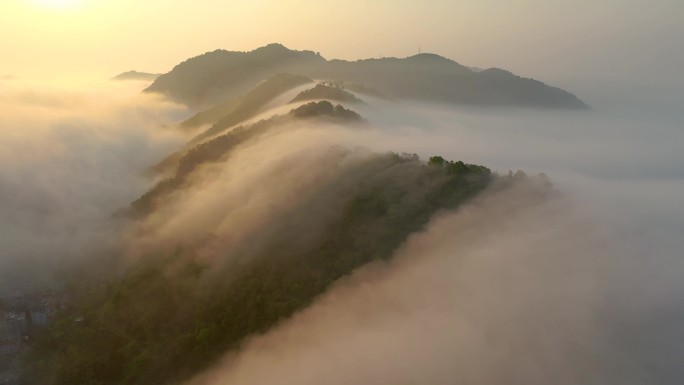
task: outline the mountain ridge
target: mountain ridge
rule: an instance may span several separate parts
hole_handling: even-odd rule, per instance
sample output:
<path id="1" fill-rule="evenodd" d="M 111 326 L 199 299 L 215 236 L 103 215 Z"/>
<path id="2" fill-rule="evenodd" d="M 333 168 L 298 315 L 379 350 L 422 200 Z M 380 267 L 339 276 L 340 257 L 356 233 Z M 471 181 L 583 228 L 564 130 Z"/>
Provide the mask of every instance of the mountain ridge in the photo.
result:
<path id="1" fill-rule="evenodd" d="M 131 70 L 117 75 L 110 80 L 122 81 L 127 80 L 147 80 L 152 81 L 157 79 L 161 74 L 141 72 L 135 70 Z"/>
<path id="2" fill-rule="evenodd" d="M 367 76 L 390 80 L 398 73 L 418 74 L 390 91 L 441 80 L 421 78 L 425 63 L 443 74 L 469 74 L 469 70 L 447 59 L 426 54 L 410 59 L 373 59 L 354 64 L 339 61 L 326 68 L 307 67 L 314 77 L 305 77 L 299 73 L 278 72 L 245 92 L 201 112 L 178 127 L 184 130 L 205 129 L 158 165 L 158 182 L 114 216 L 124 226 L 118 266 L 96 277 L 75 276 L 64 283 L 64 295 L 69 302 L 57 309 L 53 323 L 35 334 L 23 362 L 23 384 L 82 385 L 182 384 L 220 361 L 225 354 L 234 354 L 251 338 L 264 333 L 312 305 L 334 285 L 365 266 L 391 261 L 410 236 L 422 231 L 437 216 L 465 205 L 482 193 L 529 182 L 540 187 L 530 192 L 542 196 L 552 192 L 546 177 L 529 181 L 523 172 L 501 176 L 485 166 L 433 156 L 424 161 L 416 154 L 363 148 L 369 135 L 374 135 L 375 108 L 403 108 L 402 104 L 371 96 L 366 103 L 355 96 L 353 89 L 380 96 L 374 85 L 362 86 Z M 327 61 L 313 52 L 293 53 L 281 45 L 263 47 L 258 53 L 218 53 L 233 63 L 227 68 L 212 55 L 184 66 L 189 81 L 202 87 L 221 86 L 206 94 L 220 95 L 221 87 L 232 93 L 273 71 Z M 197 84 L 195 69 L 208 66 L 229 77 L 217 83 L 210 72 Z M 313 80 L 336 71 L 347 71 L 351 82 Z M 482 80 L 502 78 L 517 83 L 519 78 L 494 69 L 483 76 Z M 352 105 L 364 113 L 369 111 L 368 118 L 351 109 Z"/>
<path id="3" fill-rule="evenodd" d="M 316 52 L 291 50 L 281 44 L 273 43 L 248 52 L 216 50 L 188 59 L 175 66 L 170 72 L 159 76 L 145 91 L 161 93 L 188 106 L 201 108 L 216 104 L 240 94 L 264 79 L 280 73 L 289 73 L 314 79 L 359 83 L 377 90 L 393 99 L 413 100 L 461 105 L 469 105 L 499 107 L 504 106 L 561 109 L 585 109 L 590 108 L 576 96 L 569 92 L 534 79 L 523 78 L 505 70 L 491 68 L 483 71 L 475 71 L 452 60 L 436 54 L 424 53 L 403 58 L 373 58 L 350 61 L 335 59 L 328 60 Z"/>

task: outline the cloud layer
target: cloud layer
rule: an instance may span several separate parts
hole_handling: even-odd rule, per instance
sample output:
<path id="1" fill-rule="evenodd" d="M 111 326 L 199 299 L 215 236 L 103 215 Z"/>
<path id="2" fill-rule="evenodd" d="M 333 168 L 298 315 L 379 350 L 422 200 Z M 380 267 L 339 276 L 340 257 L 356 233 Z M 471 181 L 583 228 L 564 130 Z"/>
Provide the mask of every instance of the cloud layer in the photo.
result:
<path id="1" fill-rule="evenodd" d="M 551 175 L 561 197 L 541 202 L 523 186 L 485 196 L 461 210 L 435 218 L 426 231 L 410 239 L 391 264 L 366 267 L 327 293 L 317 303 L 275 329 L 246 343 L 241 351 L 230 353 L 221 365 L 190 382 L 194 384 L 329 383 L 411 384 L 421 382 L 440 384 L 652 383 L 679 384 L 684 376 L 676 358 L 684 354 L 681 343 L 684 288 L 681 282 L 684 218 L 684 176 L 678 166 L 684 159 L 679 151 L 682 135 L 672 116 L 639 118 L 607 110 L 580 115 L 523 111 L 484 112 L 450 110 L 436 106 L 389 106 L 385 109 L 369 109 L 363 112 L 377 129 L 356 133 L 356 139 L 376 150 L 392 149 L 486 164 L 502 171 L 519 168 Z"/>
<path id="2" fill-rule="evenodd" d="M 677 321 L 682 313 L 669 307 L 683 293 L 677 281 L 662 279 L 659 266 L 645 264 L 635 245 L 639 243 L 600 225 L 586 210 L 564 197 L 538 202 L 525 185 L 481 198 L 458 211 L 435 218 L 425 232 L 412 237 L 390 264 L 369 266 L 338 285 L 315 304 L 272 331 L 246 343 L 242 351 L 228 356 L 220 367 L 194 380 L 190 384 L 352 384 L 422 384 L 477 384 L 676 383 L 682 377 L 674 358 L 683 354 L 684 349 L 673 341 L 682 334 Z M 682 268 L 681 260 L 668 267 Z"/>
<path id="3" fill-rule="evenodd" d="M 19 282 L 41 288 L 43 280 L 68 260 L 74 260 L 111 246 L 113 235 L 111 215 L 144 191 L 150 182 L 142 175 L 146 168 L 164 154 L 179 145 L 182 139 L 178 134 L 163 128 L 164 124 L 176 121 L 187 113 L 182 108 L 156 99 L 140 96 L 131 97 L 134 91 L 127 85 L 112 84 L 90 85 L 87 90 L 69 87 L 34 85 L 14 81 L 6 83 L 0 93 L 0 241 L 0 290 L 5 290 Z"/>
<path id="4" fill-rule="evenodd" d="M 359 108 L 370 124 L 366 129 L 300 124 L 243 144 L 224 162 L 202 168 L 193 178 L 191 187 L 173 193 L 159 210 L 126 232 L 130 254 L 186 243 L 202 244 L 206 256 L 221 248 L 256 247 L 271 234 L 268 230 L 297 221 L 292 231 L 317 228 L 315 219 L 288 217 L 301 202 L 319 202 L 321 216 L 336 199 L 309 199 L 317 194 L 329 197 L 341 194 L 345 183 L 331 183 L 370 153 L 355 147 L 433 155 L 482 164 L 503 172 L 518 169 L 549 174 L 561 194 L 552 200 L 540 200 L 523 185 L 503 192 L 492 192 L 456 212 L 435 217 L 425 231 L 410 238 L 391 263 L 368 266 L 332 289 L 312 306 L 266 334 L 249 340 L 239 352 L 229 353 L 222 364 L 192 381 L 193 385 L 282 383 L 467 384 L 681 383 L 682 372 L 676 359 L 684 354 L 681 347 L 684 286 L 681 281 L 684 220 L 684 175 L 679 167 L 684 161 L 680 148 L 684 134 L 672 116 L 635 118 L 624 105 L 619 113 L 602 109 L 584 114 L 516 110 L 490 112 L 375 101 Z M 178 120 L 187 113 L 177 106 L 140 96 L 130 100 L 130 89 L 94 88 L 87 92 L 12 84 L 0 93 L 0 235 L 0 286 L 16 288 L 17 281 L 36 285 L 56 267 L 118 246 L 120 232 L 111 214 L 140 196 L 152 183 L 141 174 L 188 138 L 161 126 Z"/>

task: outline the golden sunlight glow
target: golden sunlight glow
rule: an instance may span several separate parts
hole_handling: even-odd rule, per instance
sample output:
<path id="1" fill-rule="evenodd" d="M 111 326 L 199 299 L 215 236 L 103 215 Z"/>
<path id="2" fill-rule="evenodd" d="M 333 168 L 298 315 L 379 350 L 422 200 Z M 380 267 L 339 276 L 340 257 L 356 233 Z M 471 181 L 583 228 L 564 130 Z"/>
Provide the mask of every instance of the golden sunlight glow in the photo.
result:
<path id="1" fill-rule="evenodd" d="M 39 7 L 46 8 L 61 10 L 72 9 L 82 5 L 83 0 L 31 0 L 32 4 Z"/>

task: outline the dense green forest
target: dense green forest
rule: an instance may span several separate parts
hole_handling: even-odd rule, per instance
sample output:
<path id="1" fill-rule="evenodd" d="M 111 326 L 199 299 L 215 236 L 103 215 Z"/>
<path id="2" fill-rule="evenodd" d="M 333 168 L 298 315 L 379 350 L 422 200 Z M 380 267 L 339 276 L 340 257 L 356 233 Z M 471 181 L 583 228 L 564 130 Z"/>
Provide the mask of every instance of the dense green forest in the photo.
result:
<path id="1" fill-rule="evenodd" d="M 324 99 L 347 103 L 362 103 L 362 101 L 351 93 L 342 88 L 342 86 L 338 85 L 317 84 L 315 87 L 301 92 L 290 103 L 318 99 Z"/>
<path id="2" fill-rule="evenodd" d="M 72 293 L 73 303 L 51 327 L 38 336 L 26 362 L 25 375 L 27 383 L 44 384 L 172 384 L 181 382 L 211 364 L 227 351 L 238 348 L 245 338 L 265 331 L 309 304 L 339 278 L 370 262 L 389 259 L 409 234 L 420 230 L 438 210 L 455 208 L 488 186 L 495 177 L 486 167 L 432 157 L 427 164 L 414 155 L 388 153 L 374 155 L 339 176 L 340 186 L 329 186 L 329 190 L 341 192 L 332 198 L 341 201 L 341 205 L 329 205 L 337 210 L 306 243 L 294 241 L 287 228 L 297 227 L 297 217 L 315 218 L 321 214 L 305 202 L 297 208 L 299 216 L 286 213 L 279 219 L 286 223 L 248 258 L 218 270 L 194 258 L 193 250 L 180 248 L 170 254 L 150 255 L 113 278 L 105 285 L 79 283 L 81 288 Z"/>

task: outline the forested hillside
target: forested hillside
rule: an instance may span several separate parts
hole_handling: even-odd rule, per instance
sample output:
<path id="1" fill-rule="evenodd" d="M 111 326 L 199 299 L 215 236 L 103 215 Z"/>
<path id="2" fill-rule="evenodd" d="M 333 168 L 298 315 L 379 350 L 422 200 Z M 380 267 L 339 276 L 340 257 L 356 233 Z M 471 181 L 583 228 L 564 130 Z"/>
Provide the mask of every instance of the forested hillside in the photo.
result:
<path id="1" fill-rule="evenodd" d="M 58 321 L 37 339 L 25 372 L 30 382 L 48 384 L 169 384 L 178 383 L 211 364 L 228 350 L 235 349 L 250 335 L 263 332 L 309 304 L 336 281 L 364 264 L 389 258 L 408 235 L 421 229 L 436 211 L 458 207 L 490 184 L 493 176 L 486 167 L 456 162 L 446 162 L 439 156 L 426 163 L 412 155 L 377 154 L 341 173 L 329 188 L 341 193 L 324 198 L 329 206 L 338 208 L 327 219 L 321 218 L 323 229 L 307 242 L 291 241 L 291 228 L 302 228 L 297 218 L 304 216 L 310 222 L 321 214 L 306 210 L 307 203 L 303 202 L 289 221 L 284 213 L 285 225 L 253 253 L 217 273 L 207 273 L 209 267 L 196 257 L 193 250 L 180 248 L 170 254 L 150 255 L 102 287 L 93 287 L 90 293 L 81 293 L 71 308 L 59 315 Z M 222 257 L 227 260 L 236 260 L 228 248 Z"/>
<path id="2" fill-rule="evenodd" d="M 351 107 L 372 111 L 383 92 L 402 97 L 439 98 L 443 101 L 472 102 L 475 94 L 487 99 L 507 87 L 515 94 L 520 84 L 535 85 L 496 70 L 477 73 L 436 55 L 354 62 L 327 61 L 314 53 L 291 51 L 281 46 L 268 46 L 250 53 L 215 52 L 184 62 L 149 88 L 195 102 L 233 93 L 233 97 L 200 111 L 177 127 L 189 140 L 155 167 L 157 182 L 114 217 L 121 222 L 119 269 L 96 276 L 81 275 L 67 282 L 64 297 L 69 299 L 49 327 L 36 334 L 25 360 L 24 377 L 27 384 L 56 385 L 180 384 L 211 366 L 226 353 L 238 351 L 245 340 L 266 332 L 309 306 L 335 283 L 368 264 L 390 260 L 412 233 L 420 232 L 437 213 L 458 208 L 488 188 L 502 188 L 526 177 L 522 174 L 500 177 L 487 167 L 433 156 L 426 161 L 416 155 L 366 149 L 364 135 L 377 134 L 372 123 Z M 318 81 L 302 76 L 279 72 L 286 67 L 318 78 L 341 75 L 353 83 Z M 488 95 L 478 77 L 498 90 Z M 531 99 L 551 90 L 530 88 Z M 197 135 L 191 131 L 199 126 L 206 129 Z M 368 104 L 356 94 L 371 96 Z M 458 90 L 449 82 L 458 79 Z"/>

